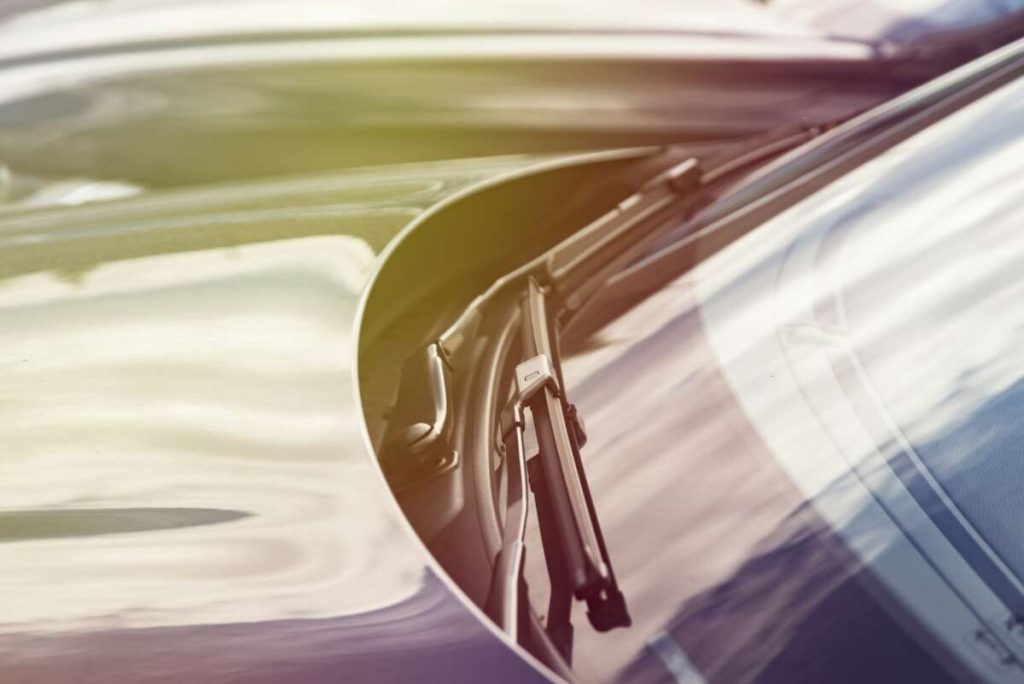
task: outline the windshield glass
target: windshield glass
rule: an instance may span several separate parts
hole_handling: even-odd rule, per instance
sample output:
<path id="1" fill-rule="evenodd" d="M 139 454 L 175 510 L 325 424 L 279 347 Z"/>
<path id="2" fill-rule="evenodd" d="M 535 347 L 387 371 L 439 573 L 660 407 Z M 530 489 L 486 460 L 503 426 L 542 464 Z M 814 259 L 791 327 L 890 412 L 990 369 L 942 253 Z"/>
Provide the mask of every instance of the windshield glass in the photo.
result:
<path id="1" fill-rule="evenodd" d="M 620 585 L 630 604 L 634 627 L 609 636 L 578 630 L 574 666 L 582 675 L 603 679 L 699 681 L 1024 681 L 1024 541 L 1021 536 L 1022 429 L 1014 419 L 1024 407 L 1024 240 L 1019 196 L 1024 170 L 1024 81 L 993 93 L 908 140 L 772 220 L 606 325 L 572 330 L 562 351 L 565 383 L 588 423 L 585 465 Z M 540 559 L 527 555 L 527 577 L 540 577 Z"/>
<path id="2" fill-rule="evenodd" d="M 1007 19 L 1011 15 L 1024 9 L 1024 2 L 1017 0 L 841 0 L 769 0 L 768 4 L 778 9 L 782 15 L 832 35 L 878 42 L 888 41 L 909 42 L 959 30 L 966 30 Z"/>

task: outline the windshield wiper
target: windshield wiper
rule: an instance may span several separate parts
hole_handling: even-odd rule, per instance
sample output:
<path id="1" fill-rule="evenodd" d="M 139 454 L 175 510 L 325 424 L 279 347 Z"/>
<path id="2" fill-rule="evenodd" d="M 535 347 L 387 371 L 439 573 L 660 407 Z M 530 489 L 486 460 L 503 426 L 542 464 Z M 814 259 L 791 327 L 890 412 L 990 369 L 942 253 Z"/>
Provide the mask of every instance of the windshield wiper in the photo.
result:
<path id="1" fill-rule="evenodd" d="M 615 208 L 542 255 L 498 279 L 469 305 L 463 313 L 436 341 L 420 349 L 405 362 L 395 408 L 389 418 L 380 457 L 391 486 L 401 489 L 421 483 L 458 465 L 458 454 L 447 447 L 445 437 L 450 428 L 447 407 L 450 401 L 450 374 L 459 367 L 467 341 L 475 338 L 486 304 L 510 293 L 521 292 L 530 279 L 541 279 L 556 297 L 562 313 L 576 311 L 597 292 L 611 275 L 636 258 L 654 240 L 676 225 L 694 206 L 701 180 L 701 169 L 696 159 L 688 158 L 657 175 Z"/>
<path id="2" fill-rule="evenodd" d="M 523 335 L 513 401 L 502 417 L 504 500 L 498 503 L 504 515 L 501 545 L 495 558 L 486 612 L 519 643 L 529 614 L 523 570 L 529 483 L 534 492 L 542 543 L 552 589 L 546 631 L 567 660 L 571 652 L 572 632 L 570 616 L 573 597 L 587 602 L 590 621 L 601 630 L 629 624 L 629 614 L 613 573 L 579 455 L 586 435 L 566 394 L 558 357 L 558 328 L 580 312 L 598 292 L 630 286 L 656 288 L 694 262 L 696 249 L 707 256 L 842 173 L 913 134 L 923 126 L 1015 77 L 1020 72 L 1022 44 L 1015 44 L 839 126 L 797 154 L 785 155 L 741 182 L 695 217 L 695 211 L 713 194 L 709 191 L 748 160 L 743 157 L 704 172 L 692 157 L 670 167 L 612 210 L 542 255 L 502 277 L 472 303 L 444 334 L 411 359 L 402 378 L 396 412 L 389 421 L 380 460 L 391 484 L 397 487 L 414 487 L 457 466 L 459 455 L 452 447 L 451 377 L 468 367 L 470 342 L 493 316 L 507 323 L 510 310 L 519 317 Z M 529 410 L 540 452 L 529 460 L 524 451 L 525 414 Z M 651 255 L 650 248 L 661 240 L 670 242 Z"/>
<path id="3" fill-rule="evenodd" d="M 567 396 L 558 353 L 558 327 L 597 293 L 610 276 L 634 259 L 693 210 L 699 200 L 702 174 L 696 159 L 690 158 L 663 171 L 612 210 L 536 259 L 502 277 L 472 303 L 444 335 L 406 361 L 396 404 L 381 451 L 381 460 L 391 485 L 399 489 L 418 485 L 457 466 L 459 454 L 451 448 L 451 380 L 472 355 L 465 354 L 486 316 L 518 316 L 522 334 L 512 399 L 501 415 L 501 433 L 504 455 L 498 506 L 504 512 L 502 536 L 485 605 L 486 613 L 517 642 L 525 641 L 529 607 L 523 574 L 529 486 L 533 494 L 551 589 L 545 631 L 566 662 L 571 658 L 573 628 L 570 617 L 574 599 L 586 602 L 589 621 L 599 632 L 632 624 L 614 573 L 579 453 L 586 439 L 581 420 Z M 528 456 L 524 450 L 527 413 L 531 419 L 539 453 Z"/>
<path id="4" fill-rule="evenodd" d="M 552 319 L 547 304 L 548 292 L 531 277 L 519 306 L 522 323 L 522 361 L 515 367 L 515 394 L 501 421 L 507 464 L 509 503 L 503 547 L 499 553 L 486 606 L 488 613 L 512 636 L 517 638 L 525 604 L 522 578 L 526 508 L 524 469 L 529 472 L 551 588 L 546 623 L 547 634 L 567 661 L 571 658 L 573 628 L 570 617 L 573 598 L 586 601 L 591 625 L 602 632 L 632 624 L 625 601 L 617 583 L 581 461 L 580 448 L 587 438 L 574 406 L 568 400 L 561 377 L 556 343 L 551 334 Z M 538 454 L 528 462 L 523 450 L 526 410 L 530 412 L 538 446 Z"/>

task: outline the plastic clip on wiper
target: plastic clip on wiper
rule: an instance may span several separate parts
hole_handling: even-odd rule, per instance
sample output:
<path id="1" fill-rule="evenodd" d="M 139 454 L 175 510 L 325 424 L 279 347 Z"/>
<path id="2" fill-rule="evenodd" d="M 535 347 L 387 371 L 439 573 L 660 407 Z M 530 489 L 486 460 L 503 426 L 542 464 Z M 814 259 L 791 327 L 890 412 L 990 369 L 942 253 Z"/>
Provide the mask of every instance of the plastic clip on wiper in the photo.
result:
<path id="1" fill-rule="evenodd" d="M 574 408 L 568 401 L 560 380 L 557 351 L 549 333 L 549 318 L 544 291 L 534 279 L 530 279 L 522 301 L 523 339 L 523 360 L 515 369 L 515 387 L 518 412 L 529 408 L 538 444 L 538 454 L 530 463 L 530 482 L 534 492 L 543 547 L 551 583 L 551 590 L 546 631 L 567 659 L 571 653 L 572 631 L 570 616 L 573 597 L 587 602 L 590 623 L 599 631 L 630 625 L 631 621 L 623 596 L 617 584 L 583 469 L 579 449 L 586 437 Z"/>

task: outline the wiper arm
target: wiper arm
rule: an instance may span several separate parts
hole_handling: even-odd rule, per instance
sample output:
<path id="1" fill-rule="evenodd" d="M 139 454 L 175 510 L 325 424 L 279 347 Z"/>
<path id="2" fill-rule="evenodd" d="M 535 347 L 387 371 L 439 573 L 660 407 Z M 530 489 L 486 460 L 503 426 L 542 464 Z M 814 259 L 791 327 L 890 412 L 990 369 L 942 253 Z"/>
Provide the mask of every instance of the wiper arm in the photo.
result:
<path id="1" fill-rule="evenodd" d="M 515 375 L 516 389 L 521 402 L 531 411 L 539 448 L 539 468 L 543 474 L 555 516 L 559 542 L 566 560 L 566 566 L 574 595 L 591 603 L 591 597 L 600 598 L 603 589 L 617 591 L 579 455 L 579 420 L 571 410 L 559 376 L 557 351 L 548 330 L 549 321 L 545 291 L 531 278 L 523 300 L 523 355 L 525 360 L 517 366 Z M 623 603 L 621 613 L 627 624 Z"/>
<path id="2" fill-rule="evenodd" d="M 697 158 L 688 158 L 657 175 L 616 207 L 540 256 L 499 278 L 470 304 L 463 313 L 443 334 L 438 343 L 447 357 L 454 357 L 467 338 L 471 337 L 487 304 L 510 292 L 521 291 L 530 278 L 538 278 L 555 289 L 560 296 L 560 308 L 577 309 L 598 290 L 608 276 L 637 257 L 656 239 L 672 228 L 696 206 L 702 181 L 702 172 Z"/>
<path id="3" fill-rule="evenodd" d="M 530 614 L 523 574 L 529 484 L 533 493 L 551 588 L 545 631 L 566 660 L 571 656 L 573 627 L 570 618 L 574 598 L 587 603 L 589 621 L 598 632 L 632 624 L 613 570 L 580 457 L 585 436 L 574 406 L 568 401 L 561 374 L 557 340 L 557 323 L 592 297 L 609 277 L 687 215 L 699 201 L 702 172 L 696 159 L 690 158 L 662 172 L 607 214 L 532 261 L 498 279 L 485 293 L 478 297 L 439 339 L 411 358 L 404 370 L 397 403 L 384 440 L 380 459 L 390 483 L 397 488 L 414 487 L 457 466 L 459 454 L 451 448 L 450 380 L 468 357 L 466 353 L 492 303 L 504 317 L 517 296 L 522 331 L 521 360 L 515 371 L 515 396 L 502 417 L 504 518 L 501 545 L 497 553 L 485 610 L 517 643 L 524 640 L 521 632 Z M 530 459 L 523 451 L 526 411 L 530 414 L 540 451 Z"/>
<path id="4" fill-rule="evenodd" d="M 653 240 L 675 225 L 696 204 L 702 173 L 696 158 L 689 158 L 657 175 L 615 208 L 539 257 L 500 278 L 471 304 L 437 341 L 421 349 L 407 360 L 403 369 L 397 402 L 382 445 L 381 461 L 390 484 L 399 489 L 415 486 L 457 466 L 458 456 L 447 444 L 447 406 L 451 372 L 457 368 L 467 341 L 474 338 L 486 304 L 505 294 L 521 290 L 531 278 L 541 278 L 553 291 L 563 312 L 577 310 L 606 282 L 607 278 L 639 255 Z"/>
<path id="5" fill-rule="evenodd" d="M 536 502 L 541 536 L 551 587 L 546 631 L 567 661 L 571 653 L 573 631 L 570 618 L 573 597 L 587 602 L 589 622 L 599 631 L 631 625 L 631 619 L 615 577 L 579 454 L 585 435 L 573 406 L 569 403 L 560 378 L 557 349 L 549 328 L 552 323 L 547 306 L 547 292 L 533 279 L 529 280 L 521 303 L 523 360 L 515 369 L 515 397 L 503 420 L 503 430 L 510 504 L 502 548 L 498 556 L 487 605 L 488 613 L 516 639 L 525 602 L 522 575 L 525 523 L 525 504 L 523 467 L 526 463 L 523 452 L 524 411 L 529 409 L 538 443 L 538 455 L 530 460 L 529 478 Z"/>

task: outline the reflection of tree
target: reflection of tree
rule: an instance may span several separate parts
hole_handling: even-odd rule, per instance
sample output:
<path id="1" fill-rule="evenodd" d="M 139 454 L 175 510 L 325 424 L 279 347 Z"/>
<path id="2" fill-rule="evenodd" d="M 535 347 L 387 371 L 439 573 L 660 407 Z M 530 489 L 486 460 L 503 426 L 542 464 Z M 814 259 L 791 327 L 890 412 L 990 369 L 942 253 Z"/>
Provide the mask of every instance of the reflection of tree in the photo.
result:
<path id="1" fill-rule="evenodd" d="M 863 570 L 807 503 L 792 512 L 774 532 L 760 541 L 735 574 L 684 603 L 665 628 L 710 682 L 949 682 L 951 676 L 936 663 L 885 613 L 876 594 L 868 593 Z M 656 655 L 647 651 L 619 674 L 624 681 L 672 681 Z"/>

